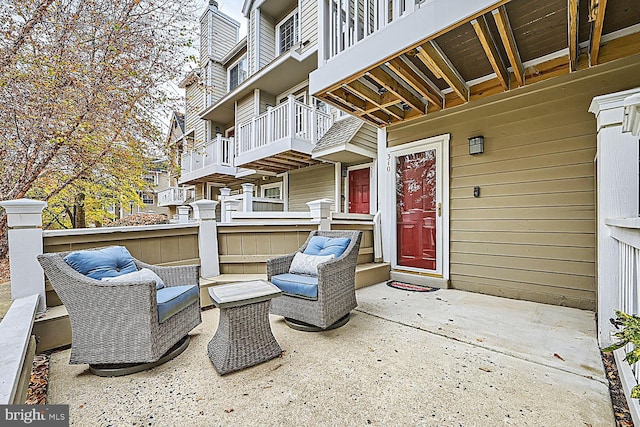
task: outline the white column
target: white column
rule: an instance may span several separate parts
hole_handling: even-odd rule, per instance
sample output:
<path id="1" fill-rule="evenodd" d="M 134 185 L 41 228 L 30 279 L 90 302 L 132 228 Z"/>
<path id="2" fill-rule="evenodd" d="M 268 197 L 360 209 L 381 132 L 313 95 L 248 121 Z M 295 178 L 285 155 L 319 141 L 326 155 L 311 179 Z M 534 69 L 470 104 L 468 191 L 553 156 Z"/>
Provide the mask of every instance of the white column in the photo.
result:
<path id="1" fill-rule="evenodd" d="M 244 212 L 253 212 L 253 198 L 254 184 L 250 183 L 246 183 L 242 184 L 243 194 L 243 203 L 242 207 Z"/>
<path id="2" fill-rule="evenodd" d="M 178 223 L 185 223 L 189 222 L 189 215 L 190 207 L 188 206 L 178 206 L 177 211 L 178 209 Z"/>
<path id="3" fill-rule="evenodd" d="M 7 217 L 11 283 L 11 296 L 12 300 L 35 294 L 39 294 L 38 312 L 44 312 L 46 308 L 44 273 L 36 257 L 43 253 L 42 220 L 42 210 L 47 206 L 46 202 L 28 199 L 20 199 L 0 202 L 0 206 L 5 209 Z"/>
<path id="4" fill-rule="evenodd" d="M 319 230 L 330 230 L 331 228 L 330 222 L 331 206 L 334 200 L 328 199 L 321 199 L 312 201 L 305 203 L 309 206 L 311 221 L 315 222 L 319 222 Z"/>
<path id="5" fill-rule="evenodd" d="M 615 218 L 638 217 L 638 138 L 621 130 L 624 116 L 624 99 L 636 93 L 640 93 L 640 89 L 605 95 L 594 98 L 589 109 L 597 118 L 597 271 L 598 297 L 598 335 L 601 346 L 608 345 L 611 341 L 610 336 L 611 326 L 609 319 L 615 316 L 614 310 L 618 304 L 619 277 L 618 268 L 618 242 L 609 235 L 610 231 L 604 220 Z"/>
<path id="6" fill-rule="evenodd" d="M 216 135 L 216 141 L 214 149 L 215 157 L 213 160 L 213 163 L 219 165 L 223 163 L 223 153 L 222 136 L 219 132 Z"/>
<path id="7" fill-rule="evenodd" d="M 226 212 L 226 217 L 223 221 L 228 223 L 232 222 L 232 214 L 233 212 L 237 212 L 240 210 L 240 206 L 241 202 L 238 200 L 227 200 L 226 205 L 227 203 Z"/>
<path id="8" fill-rule="evenodd" d="M 384 262 L 391 262 L 390 255 L 396 249 L 391 247 L 391 233 L 395 233 L 393 224 L 394 218 L 393 210 L 395 210 L 396 203 L 394 199 L 394 193 L 390 184 L 395 172 L 395 166 L 392 162 L 387 152 L 387 138 L 386 129 L 380 127 L 377 131 L 377 150 L 378 156 L 377 167 L 378 189 L 377 208 L 381 213 L 381 219 L 382 249 Z"/>
<path id="9" fill-rule="evenodd" d="M 201 276 L 206 278 L 220 275 L 219 262 L 219 256 L 216 219 L 215 212 L 218 201 L 203 199 L 190 204 L 197 213 L 200 220 L 198 241 L 200 262 L 201 266 L 200 272 Z"/>
<path id="10" fill-rule="evenodd" d="M 230 196 L 231 190 L 230 188 L 224 187 L 220 189 L 221 216 L 221 222 L 226 222 L 227 220 L 227 214 L 228 202 L 227 198 Z"/>
<path id="11" fill-rule="evenodd" d="M 341 212 L 342 202 L 342 197 L 341 199 L 342 193 L 342 166 L 341 162 L 334 163 L 334 180 L 335 192 L 334 196 L 336 201 L 335 204 L 335 212 Z M 348 212 L 348 210 L 345 206 L 344 212 Z"/>
<path id="12" fill-rule="evenodd" d="M 295 103 L 295 99 L 293 95 L 288 95 L 288 125 L 289 123 L 288 136 L 293 139 L 296 135 L 296 124 Z"/>

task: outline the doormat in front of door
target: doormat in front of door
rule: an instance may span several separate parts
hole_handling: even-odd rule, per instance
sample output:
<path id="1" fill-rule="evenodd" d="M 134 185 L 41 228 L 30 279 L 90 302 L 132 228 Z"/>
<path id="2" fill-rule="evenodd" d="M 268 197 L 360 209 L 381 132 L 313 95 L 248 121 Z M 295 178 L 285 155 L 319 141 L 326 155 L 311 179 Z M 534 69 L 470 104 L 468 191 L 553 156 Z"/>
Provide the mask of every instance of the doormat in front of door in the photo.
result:
<path id="1" fill-rule="evenodd" d="M 398 289 L 415 292 L 430 292 L 437 291 L 439 288 L 417 285 L 392 280 L 387 281 L 387 286 Z"/>

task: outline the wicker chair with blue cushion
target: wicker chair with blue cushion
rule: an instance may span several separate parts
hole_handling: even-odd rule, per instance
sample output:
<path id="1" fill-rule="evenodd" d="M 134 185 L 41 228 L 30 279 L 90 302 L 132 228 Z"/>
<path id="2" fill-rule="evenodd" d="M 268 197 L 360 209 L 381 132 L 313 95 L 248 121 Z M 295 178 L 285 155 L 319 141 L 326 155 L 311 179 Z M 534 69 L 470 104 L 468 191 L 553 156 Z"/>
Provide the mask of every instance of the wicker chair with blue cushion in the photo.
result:
<path id="1" fill-rule="evenodd" d="M 125 247 L 113 246 L 104 248 L 71 252 L 49 253 L 37 257 L 46 275 L 68 312 L 72 329 L 72 342 L 70 364 L 90 364 L 92 372 L 101 375 L 122 375 L 150 368 L 171 359 L 185 349 L 188 344 L 188 333 L 201 322 L 199 294 L 199 265 L 169 267 L 146 264 L 132 257 Z"/>
<path id="2" fill-rule="evenodd" d="M 325 330 L 340 326 L 348 321 L 350 311 L 357 306 L 355 291 L 355 272 L 362 233 L 358 231 L 313 231 L 297 253 L 267 260 L 267 279 L 283 291 L 283 295 L 271 301 L 271 313 L 284 316 L 288 325 L 294 328 L 304 330 Z"/>

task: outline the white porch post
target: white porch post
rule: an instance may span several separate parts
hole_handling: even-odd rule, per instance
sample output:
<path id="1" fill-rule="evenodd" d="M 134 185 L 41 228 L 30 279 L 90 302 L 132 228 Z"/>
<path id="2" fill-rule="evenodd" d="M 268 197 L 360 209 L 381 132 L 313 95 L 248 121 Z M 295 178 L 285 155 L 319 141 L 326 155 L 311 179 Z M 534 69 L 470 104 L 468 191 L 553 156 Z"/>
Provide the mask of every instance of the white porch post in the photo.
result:
<path id="1" fill-rule="evenodd" d="M 47 206 L 46 202 L 22 198 L 18 200 L 2 201 L 0 205 L 5 209 L 7 216 L 9 253 L 10 259 L 11 291 L 12 300 L 35 294 L 39 294 L 38 312 L 44 312 L 46 308 L 44 273 L 36 257 L 43 253 L 42 220 L 42 211 Z"/>
<path id="2" fill-rule="evenodd" d="M 215 164 L 223 164 L 223 151 L 222 136 L 219 132 L 216 135 L 216 141 L 214 149 L 215 157 L 213 160 L 214 165 Z"/>
<path id="3" fill-rule="evenodd" d="M 253 198 L 254 184 L 250 183 L 242 184 L 243 194 L 243 212 L 253 212 Z"/>
<path id="4" fill-rule="evenodd" d="M 190 204 L 197 213 L 200 220 L 198 240 L 199 254 L 201 266 L 200 277 L 213 277 L 220 275 L 217 230 L 217 226 L 215 218 L 215 212 L 218 201 L 203 199 Z"/>
<path id="5" fill-rule="evenodd" d="M 220 189 L 221 216 L 221 222 L 227 222 L 227 216 L 228 202 L 227 198 L 230 196 L 231 190 L 230 188 L 224 187 Z"/>
<path id="6" fill-rule="evenodd" d="M 189 220 L 189 215 L 190 207 L 188 206 L 178 206 L 177 211 L 178 209 L 178 223 L 187 223 Z"/>
<path id="7" fill-rule="evenodd" d="M 288 120 L 289 124 L 288 135 L 290 138 L 294 138 L 296 133 L 296 124 L 295 103 L 295 99 L 293 95 L 288 95 Z"/>
<path id="8" fill-rule="evenodd" d="M 315 222 L 318 221 L 319 225 L 318 230 L 330 230 L 331 228 L 329 217 L 331 212 L 331 204 L 334 202 L 330 199 L 320 199 L 312 201 L 306 203 L 310 210 L 310 214 L 311 220 Z"/>
<path id="9" fill-rule="evenodd" d="M 241 204 L 240 200 L 227 200 L 226 215 L 226 219 L 223 221 L 228 223 L 232 222 L 232 212 L 236 212 L 240 210 L 240 204 Z"/>
<path id="10" fill-rule="evenodd" d="M 598 303 L 598 333 L 600 344 L 604 346 L 610 344 L 611 325 L 609 319 L 614 316 L 614 310 L 618 305 L 619 278 L 618 263 L 618 243 L 609 235 L 610 231 L 604 220 L 615 218 L 638 217 L 638 138 L 628 133 L 623 133 L 622 125 L 624 117 L 624 100 L 633 94 L 640 93 L 640 88 L 634 90 L 605 95 L 594 98 L 589 109 L 597 117 L 597 269 Z"/>
<path id="11" fill-rule="evenodd" d="M 393 194 L 388 194 L 388 186 L 384 184 L 390 179 L 392 179 L 395 172 L 395 165 L 391 163 L 390 157 L 387 152 L 387 136 L 385 128 L 377 129 L 377 147 L 378 159 L 377 163 L 378 193 L 380 195 L 377 199 L 378 204 L 377 209 L 381 214 L 382 253 L 384 262 L 390 262 L 390 253 L 396 249 L 391 247 L 391 237 L 393 230 L 393 211 L 395 208 L 395 200 L 393 200 Z"/>

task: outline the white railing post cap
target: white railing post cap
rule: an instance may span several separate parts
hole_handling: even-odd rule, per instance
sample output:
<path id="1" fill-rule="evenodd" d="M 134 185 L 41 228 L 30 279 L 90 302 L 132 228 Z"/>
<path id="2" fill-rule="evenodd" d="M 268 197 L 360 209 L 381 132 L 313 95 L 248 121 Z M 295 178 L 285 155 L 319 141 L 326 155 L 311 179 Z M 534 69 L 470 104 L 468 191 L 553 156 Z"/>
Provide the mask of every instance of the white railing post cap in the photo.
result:
<path id="1" fill-rule="evenodd" d="M 216 208 L 219 202 L 215 201 L 206 199 L 202 199 L 189 204 L 193 207 L 194 212 L 194 216 L 202 220 L 215 220 L 216 216 Z"/>
<path id="2" fill-rule="evenodd" d="M 222 187 L 224 188 L 220 188 L 220 195 L 224 197 L 229 196 L 230 196 L 231 192 L 231 189 L 227 187 Z"/>
<path id="3" fill-rule="evenodd" d="M 331 204 L 333 203 L 333 200 L 325 198 L 323 199 L 315 200 L 306 203 L 309 208 L 312 220 L 318 220 L 329 217 Z"/>
<path id="4" fill-rule="evenodd" d="M 243 183 L 242 186 L 243 192 L 250 192 L 252 193 L 254 189 L 255 185 L 252 183 Z"/>
<path id="5" fill-rule="evenodd" d="M 42 224 L 42 211 L 47 206 L 47 202 L 23 198 L 21 199 L 4 201 L 0 202 L 0 206 L 5 209 L 7 215 L 8 227 L 40 227 Z"/>

